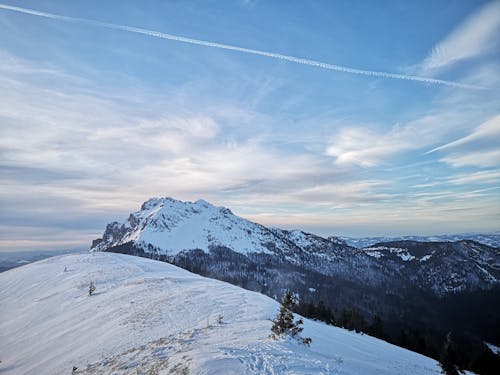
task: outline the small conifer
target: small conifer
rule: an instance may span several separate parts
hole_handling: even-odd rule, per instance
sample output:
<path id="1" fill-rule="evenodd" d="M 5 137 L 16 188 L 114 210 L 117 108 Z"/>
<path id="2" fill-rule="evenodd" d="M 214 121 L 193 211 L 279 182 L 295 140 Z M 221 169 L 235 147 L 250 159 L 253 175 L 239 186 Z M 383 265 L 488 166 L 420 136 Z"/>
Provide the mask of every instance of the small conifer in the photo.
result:
<path id="1" fill-rule="evenodd" d="M 284 337 L 286 335 L 296 338 L 303 330 L 302 323 L 303 325 L 303 320 L 301 319 L 294 321 L 293 309 L 296 305 L 296 302 L 291 292 L 287 290 L 282 301 L 279 313 L 273 321 L 273 325 L 271 329 L 271 338 L 276 339 L 280 337 Z M 309 338 L 301 338 L 301 340 L 304 344 L 309 345 L 313 339 Z"/>
<path id="2" fill-rule="evenodd" d="M 455 364 L 457 359 L 456 356 L 455 344 L 451 338 L 451 331 L 446 336 L 446 340 L 443 347 L 439 360 L 440 365 L 444 374 L 449 375 L 459 375 L 459 370 L 457 365 Z"/>
<path id="3" fill-rule="evenodd" d="M 89 285 L 89 289 L 88 291 L 90 297 L 95 291 L 96 289 L 95 283 L 92 280 Z"/>

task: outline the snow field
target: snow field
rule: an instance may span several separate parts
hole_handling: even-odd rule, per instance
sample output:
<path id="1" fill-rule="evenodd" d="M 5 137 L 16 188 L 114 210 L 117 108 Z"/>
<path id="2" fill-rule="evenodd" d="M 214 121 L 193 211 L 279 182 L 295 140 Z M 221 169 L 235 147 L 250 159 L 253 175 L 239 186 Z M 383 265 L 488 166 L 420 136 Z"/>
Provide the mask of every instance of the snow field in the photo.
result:
<path id="1" fill-rule="evenodd" d="M 310 348 L 291 340 L 274 341 L 269 338 L 271 319 L 276 315 L 279 305 L 268 297 L 218 281 L 202 277 L 168 264 L 147 259 L 112 253 L 70 254 L 51 258 L 1 273 L 0 370 L 1 374 L 70 374 L 73 366 L 78 367 L 76 374 L 336 374 L 440 374 L 436 361 L 377 339 L 305 319 L 303 335 L 314 339 Z M 87 295 L 90 280 L 95 281 L 97 289 L 92 296 Z M 219 315 L 223 316 L 221 325 L 216 321 Z"/>

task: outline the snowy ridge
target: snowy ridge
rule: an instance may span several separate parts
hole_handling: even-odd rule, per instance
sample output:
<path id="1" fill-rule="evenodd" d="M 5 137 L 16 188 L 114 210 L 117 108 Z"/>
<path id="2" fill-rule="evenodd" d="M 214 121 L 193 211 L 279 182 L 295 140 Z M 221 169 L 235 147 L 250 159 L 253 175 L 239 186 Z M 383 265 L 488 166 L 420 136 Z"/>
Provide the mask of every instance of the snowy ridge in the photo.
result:
<path id="1" fill-rule="evenodd" d="M 305 319 L 304 334 L 314 339 L 310 348 L 292 341 L 274 341 L 269 338 L 271 323 L 268 319 L 275 316 L 279 305 L 270 298 L 218 281 L 201 277 L 166 263 L 114 253 L 89 253 L 55 257 L 10 270 L 0 274 L 2 310 L 0 350 L 2 354 L 0 368 L 1 374 L 69 374 L 74 366 L 78 367 L 75 374 L 177 374 L 285 374 L 440 374 L 440 369 L 436 361 L 377 339 Z M 97 289 L 94 295 L 88 296 L 89 280 L 95 280 Z M 222 323 L 218 325 L 216 316 L 223 315 Z"/>

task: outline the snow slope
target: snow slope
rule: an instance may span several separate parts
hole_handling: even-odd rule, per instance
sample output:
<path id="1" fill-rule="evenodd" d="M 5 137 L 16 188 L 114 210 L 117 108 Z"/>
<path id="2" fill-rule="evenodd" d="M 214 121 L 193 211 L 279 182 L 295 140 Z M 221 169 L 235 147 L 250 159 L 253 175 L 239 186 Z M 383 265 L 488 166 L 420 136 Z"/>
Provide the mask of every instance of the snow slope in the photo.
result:
<path id="1" fill-rule="evenodd" d="M 270 298 L 218 281 L 201 277 L 166 263 L 119 254 L 98 252 L 54 257 L 1 273 L 0 346 L 0 374 L 70 374 L 73 366 L 78 367 L 77 374 L 165 374 L 169 373 L 224 374 L 440 374 L 438 364 L 433 360 L 374 338 L 305 319 L 304 335 L 314 339 L 310 348 L 292 341 L 274 341 L 268 338 L 272 319 L 278 311 L 278 304 Z M 89 280 L 95 280 L 97 289 L 94 295 L 88 296 Z M 221 325 L 216 321 L 219 314 L 224 317 Z"/>

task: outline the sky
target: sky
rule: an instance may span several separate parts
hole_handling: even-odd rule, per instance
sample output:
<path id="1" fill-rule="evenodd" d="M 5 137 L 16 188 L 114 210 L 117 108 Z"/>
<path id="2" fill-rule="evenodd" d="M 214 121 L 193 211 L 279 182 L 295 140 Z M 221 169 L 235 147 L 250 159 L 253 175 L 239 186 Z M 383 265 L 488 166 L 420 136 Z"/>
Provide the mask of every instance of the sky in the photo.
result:
<path id="1" fill-rule="evenodd" d="M 192 201 L 199 199 L 230 208 L 235 214 L 266 225 L 300 229 L 321 235 L 363 236 L 489 232 L 500 230 L 500 17 L 500 1 L 459 0 L 423 1 L 146 1 L 0 1 L 0 251 L 76 248 L 89 247 L 91 240 L 101 236 L 108 221 L 123 221 L 149 197 L 168 197 Z"/>

